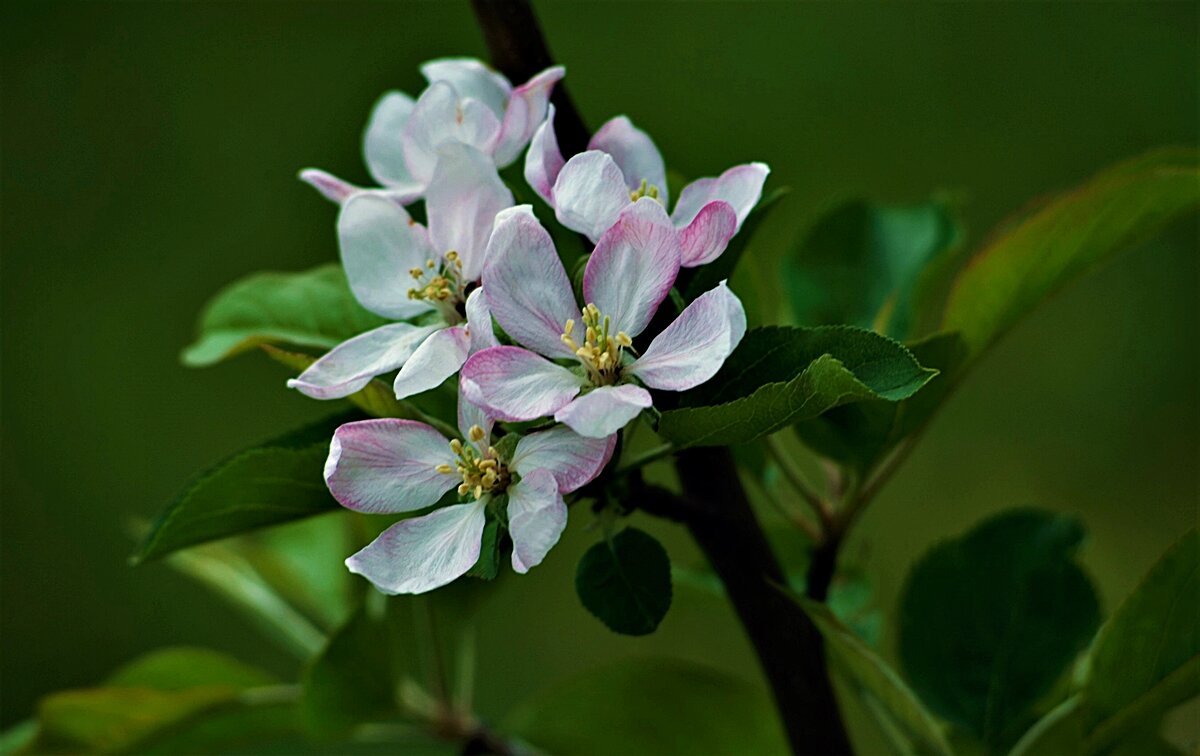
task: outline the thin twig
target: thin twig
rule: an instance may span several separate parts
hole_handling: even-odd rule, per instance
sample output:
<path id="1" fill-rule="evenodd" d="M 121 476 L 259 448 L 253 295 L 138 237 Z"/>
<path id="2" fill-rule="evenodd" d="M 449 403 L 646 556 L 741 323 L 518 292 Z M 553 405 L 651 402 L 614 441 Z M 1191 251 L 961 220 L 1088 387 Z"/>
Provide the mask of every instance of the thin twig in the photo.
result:
<path id="1" fill-rule="evenodd" d="M 795 463 L 789 454 L 778 434 L 767 437 L 767 447 L 770 454 L 777 464 L 784 476 L 795 490 L 803 497 L 826 528 L 832 523 L 834 516 L 834 511 L 830 503 L 815 490 L 803 472 Z"/>

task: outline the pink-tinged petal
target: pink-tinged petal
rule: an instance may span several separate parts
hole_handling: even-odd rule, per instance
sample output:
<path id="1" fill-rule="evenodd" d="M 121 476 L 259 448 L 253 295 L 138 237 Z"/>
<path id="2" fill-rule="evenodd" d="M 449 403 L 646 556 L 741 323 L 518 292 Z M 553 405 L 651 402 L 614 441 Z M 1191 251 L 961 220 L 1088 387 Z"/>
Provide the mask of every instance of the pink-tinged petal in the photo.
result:
<path id="1" fill-rule="evenodd" d="M 770 170 L 766 164 L 757 162 L 730 168 L 718 177 L 700 179 L 691 183 L 682 190 L 671 218 L 676 227 L 683 228 L 691 222 L 705 205 L 714 200 L 723 200 L 732 206 L 737 216 L 737 228 L 740 229 L 742 223 L 761 197 L 763 186 Z"/>
<path id="2" fill-rule="evenodd" d="M 363 188 L 345 181 L 322 170 L 309 168 L 302 170 L 299 175 L 300 179 L 314 188 L 326 198 L 340 205 L 356 194 L 367 194 L 379 197 L 403 206 L 411 203 L 420 198 L 423 193 L 423 188 L 399 189 L 395 188 Z"/>
<path id="3" fill-rule="evenodd" d="M 553 476 L 546 470 L 536 470 L 508 488 L 508 529 L 513 542 L 512 565 L 515 571 L 522 574 L 541 563 L 549 551 L 558 541 L 567 524 L 568 513 L 566 505 Z"/>
<path id="4" fill-rule="evenodd" d="M 403 151 L 404 133 L 415 104 L 411 97 L 398 91 L 392 91 L 383 95 L 373 108 L 363 139 L 363 153 L 369 172 L 381 185 L 394 188 L 402 192 L 420 195 L 423 185 L 412 176 L 406 164 Z"/>
<path id="5" fill-rule="evenodd" d="M 482 288 L 475 288 L 468 297 L 464 307 L 467 320 L 467 327 L 470 340 L 470 352 L 473 353 L 489 347 L 498 346 L 499 342 L 494 332 L 491 315 L 486 297 Z"/>
<path id="6" fill-rule="evenodd" d="M 483 272 L 483 286 L 491 313 L 507 333 L 519 343 L 551 358 L 574 358 L 574 352 L 561 341 L 567 319 L 580 319 L 580 309 L 575 300 L 571 285 L 549 234 L 533 215 L 528 204 L 502 211 L 498 216 L 486 253 L 487 263 Z"/>
<path id="7" fill-rule="evenodd" d="M 554 106 L 549 104 L 546 119 L 534 133 L 525 161 L 524 175 L 529 185 L 550 205 L 554 206 L 553 189 L 556 180 L 565 163 L 558 144 L 554 127 Z"/>
<path id="8" fill-rule="evenodd" d="M 689 224 L 679 232 L 681 248 L 681 266 L 686 267 L 694 267 L 708 263 L 716 259 L 726 248 L 730 239 L 735 235 L 738 225 L 736 213 L 730 204 L 722 200 L 715 200 L 705 205 Z"/>
<path id="9" fill-rule="evenodd" d="M 666 174 L 664 162 L 660 152 L 648 134 L 634 126 L 626 116 L 618 116 L 603 124 L 589 142 L 588 149 L 602 151 L 611 155 L 621 170 L 628 190 L 638 190 L 643 180 L 649 185 L 657 188 L 660 201 L 666 206 L 668 202 Z"/>
<path id="10" fill-rule="evenodd" d="M 419 98 L 406 125 L 403 146 L 405 161 L 411 174 L 418 182 L 427 183 L 432 179 L 438 160 L 440 147 L 448 142 L 462 142 L 489 155 L 500 128 L 499 119 L 487 105 L 473 98 L 462 99 L 452 85 L 440 80 L 427 88 Z"/>
<path id="11" fill-rule="evenodd" d="M 443 494 L 462 482 L 455 474 L 440 473 L 435 469 L 442 464 L 453 464 L 455 457 L 446 438 L 431 427 L 419 422 L 389 418 L 353 422 L 340 426 L 334 433 L 324 471 L 325 481 L 331 493 L 344 507 L 363 513 L 394 513 L 418 510 L 436 503 Z"/>
<path id="12" fill-rule="evenodd" d="M 468 145 L 450 142 L 439 148 L 439 160 L 426 193 L 429 237 L 434 248 L 441 253 L 456 250 L 463 264 L 463 274 L 468 281 L 479 280 L 486 247 L 496 214 L 513 205 L 513 195 L 501 180 L 491 159 L 478 150 Z"/>
<path id="13" fill-rule="evenodd" d="M 555 84 L 563 78 L 566 70 L 560 65 L 544 70 L 513 91 L 504 114 L 494 151 L 497 166 L 504 167 L 514 162 L 545 118 L 550 96 Z"/>
<path id="14" fill-rule="evenodd" d="M 603 438 L 589 438 L 581 436 L 565 426 L 556 426 L 551 429 L 530 434 L 519 440 L 509 466 L 523 477 L 539 470 L 549 471 L 557 482 L 559 491 L 565 493 L 576 490 L 592 480 L 598 475 L 610 458 L 617 438 L 616 434 Z"/>
<path id="15" fill-rule="evenodd" d="M 593 438 L 604 438 L 616 433 L 643 410 L 652 406 L 651 396 L 644 388 L 627 384 L 601 387 L 577 398 L 555 413 L 554 419 L 563 423 L 582 436 Z"/>
<path id="16" fill-rule="evenodd" d="M 346 560 L 345 564 L 350 571 L 366 578 L 380 591 L 389 594 L 419 594 L 446 585 L 467 572 L 478 560 L 481 549 L 482 534 L 486 523 L 485 506 L 481 501 L 442 508 L 425 516 L 400 521 L 386 530 L 370 544 Z"/>
<path id="17" fill-rule="evenodd" d="M 435 257 L 424 228 L 414 222 L 404 209 L 394 202 L 368 193 L 353 195 L 343 206 L 337 221 L 341 258 L 349 284 L 355 296 L 364 307 L 382 316 L 397 320 L 409 318 L 430 310 L 431 306 L 424 301 L 408 299 L 407 293 L 413 283 L 409 271 L 416 267 L 423 267 L 426 260 Z"/>
<path id="18" fill-rule="evenodd" d="M 287 385 L 312 398 L 331 399 L 346 397 L 365 387 L 373 377 L 401 367 L 415 351 L 438 327 L 419 327 L 406 323 L 392 323 L 363 333 L 338 345 L 311 365 L 296 378 L 288 381 Z"/>
<path id="19" fill-rule="evenodd" d="M 582 289 L 587 304 L 595 304 L 603 315 L 611 317 L 613 331 L 623 331 L 633 338 L 642 332 L 673 285 L 680 267 L 680 252 L 679 239 L 663 208 L 655 199 L 641 198 L 621 214 L 615 225 L 602 235 L 586 267 Z"/>
<path id="20" fill-rule="evenodd" d="M 439 330 L 428 336 L 404 363 L 394 381 L 394 390 L 397 399 L 403 399 L 435 388 L 458 371 L 467 358 L 470 340 L 465 327 L 460 325 Z"/>
<path id="21" fill-rule="evenodd" d="M 531 420 L 551 415 L 578 394 L 584 384 L 584 380 L 570 371 L 532 352 L 516 347 L 500 346 L 484 350 L 471 356 L 462 368 L 462 389 L 468 399 L 498 419 L 512 422 Z"/>
<path id="22" fill-rule="evenodd" d="M 714 375 L 744 336 L 746 328 L 746 316 L 740 300 L 722 283 L 690 303 L 677 318 L 653 340 L 641 357 L 625 370 L 652 388 L 680 391 L 702 384 Z"/>
<path id="23" fill-rule="evenodd" d="M 442 80 L 452 85 L 461 98 L 473 98 L 485 104 L 499 117 L 503 114 L 505 106 L 513 89 L 509 80 L 477 59 L 465 58 L 444 58 L 426 62 L 419 69 L 431 85 Z"/>
<path id="24" fill-rule="evenodd" d="M 494 424 L 494 419 L 483 409 L 468 399 L 462 389 L 460 380 L 460 389 L 458 398 L 457 419 L 461 440 L 465 443 L 473 443 L 480 452 L 484 452 L 491 443 L 491 437 Z M 477 424 L 484 432 L 484 438 L 479 442 L 470 442 L 470 429 Z"/>
<path id="25" fill-rule="evenodd" d="M 631 204 L 630 195 L 621 171 L 611 156 L 603 152 L 591 150 L 570 157 L 559 173 L 552 191 L 556 216 L 563 225 L 587 236 L 594 242 L 615 223 L 621 212 Z"/>

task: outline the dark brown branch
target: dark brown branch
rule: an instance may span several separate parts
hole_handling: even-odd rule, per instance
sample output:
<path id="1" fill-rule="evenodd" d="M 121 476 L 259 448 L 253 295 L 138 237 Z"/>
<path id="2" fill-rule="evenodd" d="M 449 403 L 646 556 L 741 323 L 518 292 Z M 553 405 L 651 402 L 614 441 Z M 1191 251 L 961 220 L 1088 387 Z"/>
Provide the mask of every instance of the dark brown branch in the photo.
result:
<path id="1" fill-rule="evenodd" d="M 529 0 L 472 0 L 472 6 L 485 38 L 493 65 L 517 86 L 554 63 Z M 559 144 L 565 157 L 584 151 L 589 140 L 589 132 L 579 112 L 574 106 L 564 82 L 558 82 L 551 97 L 556 109 L 555 130 Z"/>

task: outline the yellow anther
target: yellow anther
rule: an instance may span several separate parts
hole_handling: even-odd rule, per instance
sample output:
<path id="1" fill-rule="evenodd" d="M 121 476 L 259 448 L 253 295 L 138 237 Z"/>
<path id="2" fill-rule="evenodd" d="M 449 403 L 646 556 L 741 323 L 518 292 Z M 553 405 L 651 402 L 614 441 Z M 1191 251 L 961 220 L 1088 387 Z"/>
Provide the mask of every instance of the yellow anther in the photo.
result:
<path id="1" fill-rule="evenodd" d="M 435 260 L 431 259 L 427 259 L 426 263 L 426 267 L 430 269 L 434 269 L 436 266 Z"/>
<path id="2" fill-rule="evenodd" d="M 616 335 L 616 342 L 623 347 L 628 347 L 632 346 L 632 339 L 623 331 L 619 331 Z"/>
<path id="3" fill-rule="evenodd" d="M 470 486 L 465 483 L 459 485 L 457 489 L 457 493 L 461 496 L 466 495 L 470 490 Z"/>
<path id="4" fill-rule="evenodd" d="M 497 460 L 493 459 L 485 459 L 478 463 L 478 466 L 480 469 L 487 470 L 495 468 L 498 464 Z"/>
<path id="5" fill-rule="evenodd" d="M 445 254 L 445 258 L 453 262 L 457 260 L 459 256 L 456 250 L 450 250 Z"/>
<path id="6" fill-rule="evenodd" d="M 453 452 L 457 455 L 461 455 L 463 448 L 462 442 L 457 439 L 452 439 L 449 444 Z"/>
<path id="7" fill-rule="evenodd" d="M 468 433 L 470 440 L 474 442 L 480 442 L 485 436 L 485 432 L 482 427 L 476 424 L 471 426 Z"/>
<path id="8" fill-rule="evenodd" d="M 575 319 L 568 319 L 565 324 L 564 329 L 563 336 L 568 337 L 572 334 L 575 326 Z"/>
<path id="9" fill-rule="evenodd" d="M 482 485 L 476 485 L 474 491 L 474 495 L 477 500 L 481 498 L 483 493 L 483 489 Z"/>

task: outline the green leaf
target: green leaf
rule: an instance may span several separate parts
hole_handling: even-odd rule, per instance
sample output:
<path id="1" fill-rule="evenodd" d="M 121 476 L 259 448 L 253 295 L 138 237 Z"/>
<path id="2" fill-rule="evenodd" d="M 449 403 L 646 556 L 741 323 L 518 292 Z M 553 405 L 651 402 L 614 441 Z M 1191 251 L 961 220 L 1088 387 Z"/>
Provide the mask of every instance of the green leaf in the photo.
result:
<path id="1" fill-rule="evenodd" d="M 1029 310 L 1072 279 L 1092 269 L 1122 251 L 1148 239 L 1172 221 L 1200 208 L 1200 169 L 1197 151 L 1188 149 L 1157 150 L 1107 170 L 1074 189 L 1051 198 L 1030 213 L 996 233 L 988 244 L 973 256 L 954 282 L 943 316 L 943 330 L 961 331 L 974 357 L 1015 324 Z"/>
<path id="2" fill-rule="evenodd" d="M 302 272 L 282 273 L 271 272 L 254 274 L 226 287 L 209 302 L 201 316 L 197 340 L 182 353 L 183 364 L 194 367 L 208 366 L 264 343 L 289 344 L 307 347 L 330 348 L 351 337 L 390 322 L 365 310 L 351 293 L 340 265 L 330 264 Z"/>
<path id="3" fill-rule="evenodd" d="M 594 545 L 581 557 L 576 576 L 576 590 L 584 606 L 614 632 L 630 635 L 644 635 L 654 631 L 667 613 L 672 598 L 671 569 L 667 553 L 660 543 L 651 536 L 636 528 L 626 528 L 608 540 Z"/>
<path id="4" fill-rule="evenodd" d="M 151 652 L 121 667 L 108 678 L 105 685 L 113 687 L 146 687 L 170 691 L 202 686 L 223 685 L 239 689 L 270 685 L 278 682 L 272 675 L 219 652 L 199 647 L 171 647 Z"/>
<path id="5" fill-rule="evenodd" d="M 336 427 L 356 417 L 343 414 L 313 424 L 227 458 L 193 480 L 159 517 L 132 557 L 133 563 L 138 564 L 189 546 L 333 510 L 338 506 L 324 484 L 322 472 L 332 435 Z"/>
<path id="6" fill-rule="evenodd" d="M 812 328 L 768 327 L 751 330 L 712 380 L 680 396 L 680 408 L 663 412 L 657 432 L 680 447 L 699 445 L 730 445 L 748 442 L 799 421 L 812 418 L 835 407 L 855 401 L 874 400 L 898 401 L 910 397 L 938 372 L 923 367 L 904 346 L 883 336 L 853 327 L 828 327 Z"/>
<path id="7" fill-rule="evenodd" d="M 1100 750 L 1116 740 L 1122 733 L 1162 714 L 1166 709 L 1200 694 L 1200 614 L 1197 610 L 1197 598 L 1200 594 L 1200 536 L 1194 528 L 1165 553 L 1100 631 L 1093 647 L 1089 671 L 1082 692 L 1087 708 L 1087 726 L 1090 750 Z"/>
<path id="8" fill-rule="evenodd" d="M 901 753 L 948 754 L 952 752 L 939 725 L 895 671 L 889 666 L 855 633 L 841 623 L 825 605 L 789 592 L 788 595 L 795 599 L 814 622 L 822 636 L 834 670 L 846 680 L 873 712 L 885 718 L 883 730 L 902 742 L 894 743 Z"/>
<path id="9" fill-rule="evenodd" d="M 759 756 L 789 753 L 766 691 L 741 679 L 688 661 L 641 658 L 595 670 L 519 704 L 506 720 L 504 731 L 515 734 L 548 753 L 595 754 L 654 754 L 658 756 L 702 754 L 752 754 Z"/>
<path id="10" fill-rule="evenodd" d="M 396 640 L 390 637 L 383 614 L 382 601 L 366 601 L 329 640 L 305 671 L 303 679 L 304 692 L 301 706 L 305 727 L 313 734 L 322 737 L 344 734 L 357 724 L 398 715 L 399 708 L 395 698 L 395 665 L 393 656 Z"/>
<path id="11" fill-rule="evenodd" d="M 497 520 L 489 517 L 484 529 L 482 536 L 480 555 L 477 561 L 465 575 L 485 580 L 494 580 L 499 573 L 500 563 L 500 526 Z"/>
<path id="12" fill-rule="evenodd" d="M 764 195 L 746 218 L 738 232 L 730 241 L 724 252 L 713 262 L 695 269 L 691 274 L 681 270 L 681 275 L 690 275 L 690 279 L 683 287 L 685 300 L 689 302 L 718 285 L 721 281 L 731 278 L 739 262 L 749 248 L 755 244 L 757 233 L 760 227 L 782 205 L 780 201 L 790 193 L 790 187 L 778 187 Z"/>
<path id="13" fill-rule="evenodd" d="M 995 749 L 1010 746 L 1032 721 L 1031 707 L 1052 687 L 1091 638 L 1099 622 L 1098 602 L 1091 582 L 1072 559 L 1083 537 L 1082 526 L 1072 517 L 1036 510 L 1013 510 L 988 520 L 960 538 L 936 546 L 912 569 L 902 595 L 899 628 L 899 657 L 911 685 L 931 709 Z"/>
<path id="14" fill-rule="evenodd" d="M 784 275 L 796 321 L 806 325 L 848 324 L 876 330 L 901 339 L 911 335 L 916 314 L 916 288 L 931 261 L 946 255 L 962 237 L 951 208 L 941 200 L 906 206 L 889 206 L 856 199 L 841 205 L 823 217 L 784 261 Z"/>

